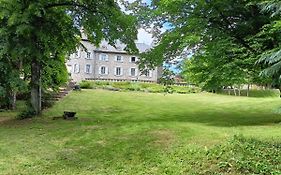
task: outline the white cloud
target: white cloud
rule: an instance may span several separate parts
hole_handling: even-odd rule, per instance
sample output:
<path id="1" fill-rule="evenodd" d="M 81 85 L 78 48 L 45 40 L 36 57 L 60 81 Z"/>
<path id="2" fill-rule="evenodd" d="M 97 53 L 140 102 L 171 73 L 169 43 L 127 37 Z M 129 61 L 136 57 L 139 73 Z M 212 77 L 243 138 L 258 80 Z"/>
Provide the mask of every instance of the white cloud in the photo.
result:
<path id="1" fill-rule="evenodd" d="M 151 45 L 153 40 L 152 34 L 151 34 L 147 32 L 142 28 L 141 28 L 139 29 L 138 30 L 138 41 L 136 42 L 143 43 L 150 45 Z"/>

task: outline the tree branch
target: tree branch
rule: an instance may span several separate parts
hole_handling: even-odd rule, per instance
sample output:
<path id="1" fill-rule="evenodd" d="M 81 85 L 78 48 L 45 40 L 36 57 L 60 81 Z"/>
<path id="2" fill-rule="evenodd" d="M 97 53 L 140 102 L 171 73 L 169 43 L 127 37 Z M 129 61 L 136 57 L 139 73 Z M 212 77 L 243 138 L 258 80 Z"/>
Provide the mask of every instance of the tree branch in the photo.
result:
<path id="1" fill-rule="evenodd" d="M 92 9 L 88 7 L 85 5 L 73 2 L 62 2 L 60 3 L 54 3 L 45 5 L 44 8 L 47 9 L 58 7 L 68 7 L 66 6 L 73 7 L 79 7 L 91 12 L 96 13 L 98 12 L 94 9 Z"/>

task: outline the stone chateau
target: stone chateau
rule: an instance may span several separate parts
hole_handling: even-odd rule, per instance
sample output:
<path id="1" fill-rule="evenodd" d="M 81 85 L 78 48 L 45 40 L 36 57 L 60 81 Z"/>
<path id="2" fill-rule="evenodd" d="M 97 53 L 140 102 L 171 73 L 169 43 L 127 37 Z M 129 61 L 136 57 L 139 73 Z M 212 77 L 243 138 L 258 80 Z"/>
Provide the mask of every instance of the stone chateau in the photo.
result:
<path id="1" fill-rule="evenodd" d="M 111 46 L 105 41 L 101 41 L 100 47 L 96 47 L 92 44 L 86 39 L 82 39 L 82 46 L 78 49 L 76 53 L 70 55 L 69 59 L 66 64 L 69 72 L 74 82 L 79 82 L 83 80 L 95 80 L 118 81 L 132 81 L 153 82 L 157 82 L 161 76 L 162 70 L 161 66 L 152 70 L 148 70 L 142 73 L 139 71 L 137 61 L 138 63 L 138 57 L 134 55 L 131 55 L 124 51 L 125 45 L 120 43 L 115 47 Z M 144 52 L 149 50 L 151 46 L 141 43 L 136 44 L 140 52 Z"/>

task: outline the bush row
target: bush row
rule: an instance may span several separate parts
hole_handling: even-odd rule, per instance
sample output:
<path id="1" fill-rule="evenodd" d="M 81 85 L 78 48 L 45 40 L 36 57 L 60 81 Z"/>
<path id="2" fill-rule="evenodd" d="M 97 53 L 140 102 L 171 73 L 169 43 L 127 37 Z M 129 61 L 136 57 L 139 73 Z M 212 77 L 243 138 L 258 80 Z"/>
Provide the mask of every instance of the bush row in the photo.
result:
<path id="1" fill-rule="evenodd" d="M 79 86 L 83 89 L 94 89 L 99 88 L 111 90 L 133 91 L 138 91 L 156 93 L 171 92 L 184 94 L 193 93 L 197 93 L 201 91 L 201 89 L 196 87 L 177 86 L 173 85 L 168 87 L 160 84 L 152 83 L 131 82 L 116 82 L 98 81 L 82 81 Z"/>
<path id="2" fill-rule="evenodd" d="M 249 97 L 280 97 L 280 91 L 277 89 L 273 89 L 261 90 L 251 89 L 249 92 Z M 218 92 L 219 94 L 230 95 L 235 95 L 234 91 L 233 89 L 229 90 L 225 89 Z M 247 96 L 247 91 L 246 89 L 243 89 L 240 91 L 240 95 L 243 96 Z M 238 90 L 236 90 L 236 95 L 238 95 Z"/>

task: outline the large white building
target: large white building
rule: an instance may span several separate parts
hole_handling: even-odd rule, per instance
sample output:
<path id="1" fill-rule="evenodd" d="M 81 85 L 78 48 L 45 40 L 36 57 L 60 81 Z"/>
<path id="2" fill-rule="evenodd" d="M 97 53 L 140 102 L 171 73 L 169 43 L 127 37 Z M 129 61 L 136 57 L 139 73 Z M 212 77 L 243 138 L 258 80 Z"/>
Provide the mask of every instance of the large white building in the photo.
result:
<path id="1" fill-rule="evenodd" d="M 134 55 L 131 55 L 124 51 L 125 45 L 120 43 L 114 47 L 110 45 L 105 41 L 101 41 L 100 47 L 96 47 L 92 44 L 86 39 L 83 39 L 81 44 L 82 46 L 78 49 L 76 53 L 70 55 L 70 57 L 66 64 L 69 72 L 73 81 L 78 82 L 85 80 L 96 80 L 119 81 L 133 81 L 156 82 L 161 77 L 162 69 L 161 67 L 158 67 L 153 70 L 149 70 L 142 72 L 139 70 L 137 62 L 138 62 L 138 57 Z M 140 52 L 144 52 L 150 49 L 150 46 L 142 43 L 137 43 L 136 45 Z"/>

